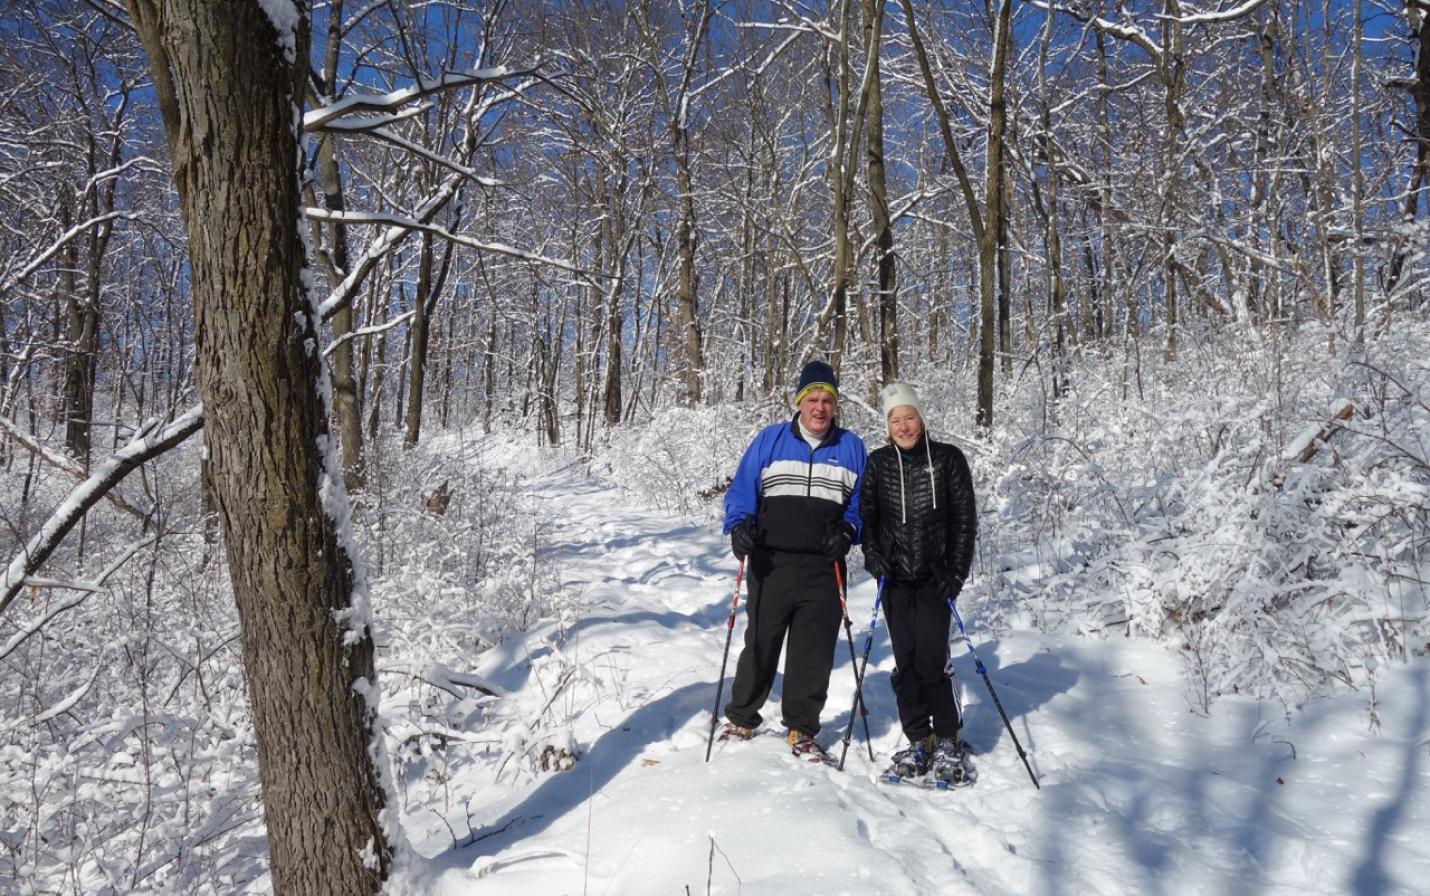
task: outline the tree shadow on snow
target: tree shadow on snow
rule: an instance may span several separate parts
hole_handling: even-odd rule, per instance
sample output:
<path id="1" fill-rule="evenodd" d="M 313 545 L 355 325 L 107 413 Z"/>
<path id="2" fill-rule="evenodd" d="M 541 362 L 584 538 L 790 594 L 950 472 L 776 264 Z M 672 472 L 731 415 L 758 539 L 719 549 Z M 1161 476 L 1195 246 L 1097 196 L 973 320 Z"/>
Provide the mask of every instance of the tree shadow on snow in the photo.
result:
<path id="1" fill-rule="evenodd" d="M 478 856 L 493 855 L 515 842 L 539 834 L 560 818 L 582 806 L 654 743 L 670 738 L 697 714 L 708 716 L 714 684 L 702 681 L 688 684 L 636 709 L 617 727 L 607 731 L 591 744 L 570 771 L 551 774 L 516 806 L 475 833 L 471 841 L 434 858 L 436 863 L 469 866 Z"/>
<path id="2" fill-rule="evenodd" d="M 1060 780 L 1043 781 L 1036 833 L 1025 855 L 1039 871 L 1038 883 L 1029 891 L 1054 896 L 1087 892 L 1089 882 L 1078 872 L 1088 855 L 1085 837 L 1091 832 L 1106 849 L 1127 858 L 1125 892 L 1173 896 L 1185 885 L 1185 869 L 1173 866 L 1190 848 L 1211 860 L 1202 872 L 1204 888 L 1234 896 L 1251 896 L 1278 888 L 1268 871 L 1278 864 L 1277 854 L 1292 837 L 1283 812 L 1289 794 L 1283 782 L 1297 774 L 1294 744 L 1261 739 L 1266 707 L 1250 700 L 1219 707 L 1225 726 L 1217 744 L 1202 744 L 1193 735 L 1178 741 L 1175 714 L 1190 713 L 1186 705 L 1167 706 L 1148 716 L 1145 701 L 1130 701 L 1111 675 L 1090 673 L 1073 709 L 1075 724 L 1058 726 L 1075 739 L 1080 733 L 1093 743 L 1109 743 L 1108 731 L 1126 748 L 1105 750 L 1094 762 L 1061 771 Z M 1363 824 L 1366 854 L 1346 881 L 1324 881 L 1327 890 L 1364 896 L 1393 892 L 1404 885 L 1385 871 L 1385 852 L 1405 830 L 1405 814 L 1423 773 L 1420 740 L 1430 709 L 1425 667 L 1413 672 L 1417 699 L 1393 793 Z M 1336 712 L 1310 706 L 1296 720 L 1293 737 L 1301 743 L 1323 743 Z M 1157 729 L 1172 729 L 1171 743 L 1159 745 Z M 1329 802 L 1326 812 L 1360 811 Z M 1236 732 L 1246 733 L 1245 748 L 1235 749 Z M 1209 727 L 1191 725 L 1189 732 L 1214 730 Z"/>
<path id="3" fill-rule="evenodd" d="M 1418 733 L 1426 731 L 1430 709 L 1430 695 L 1427 691 L 1427 667 L 1422 663 L 1411 671 L 1416 696 L 1413 721 L 1407 729 L 1411 735 L 1405 739 L 1401 774 L 1392 795 L 1374 815 L 1366 829 L 1366 855 L 1353 873 L 1350 883 L 1355 896 L 1370 896 L 1394 891 L 1395 883 L 1384 869 L 1384 851 L 1393 841 L 1391 835 L 1401 828 L 1408 800 L 1415 791 L 1422 774 L 1421 770 L 1423 743 L 1417 743 Z"/>
<path id="4" fill-rule="evenodd" d="M 1064 666 L 1060 657 L 1051 651 L 1040 652 L 1023 661 L 1005 667 L 1000 664 L 999 650 L 1000 642 L 993 640 L 975 646 L 998 698 L 1036 773 L 1035 736 L 1025 719 L 1058 696 L 1071 690 L 1079 679 L 1079 671 Z M 961 683 L 965 700 L 963 737 L 973 755 L 995 752 L 999 747 L 1017 752 L 1013 743 L 1002 744 L 1008 733 L 989 692 L 988 684 L 977 671 L 976 664 L 963 645 L 955 644 L 954 649 L 963 653 L 954 660 L 955 681 Z"/>

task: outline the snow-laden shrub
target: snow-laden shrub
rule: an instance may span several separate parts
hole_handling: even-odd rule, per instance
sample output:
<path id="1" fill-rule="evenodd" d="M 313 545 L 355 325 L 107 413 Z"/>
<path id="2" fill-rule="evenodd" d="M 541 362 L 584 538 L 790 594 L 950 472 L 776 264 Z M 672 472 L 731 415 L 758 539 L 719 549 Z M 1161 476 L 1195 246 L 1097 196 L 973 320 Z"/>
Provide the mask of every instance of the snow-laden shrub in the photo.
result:
<path id="1" fill-rule="evenodd" d="M 592 460 L 592 470 L 651 506 L 687 516 L 707 517 L 722 498 L 742 454 L 757 432 L 766 425 L 792 416 L 792 409 L 766 402 L 756 405 L 724 404 L 692 408 L 676 407 L 663 409 L 655 419 L 622 425 L 609 432 L 603 444 L 599 446 Z"/>
<path id="2" fill-rule="evenodd" d="M 94 592 L 62 587 L 28 588 L 0 618 L 0 878 L 19 892 L 86 893 L 174 892 L 224 895 L 262 884 L 267 871 L 255 745 L 245 688 L 237 617 L 221 543 L 206 541 L 196 485 L 200 447 L 196 439 L 136 474 L 120 489 L 128 496 L 161 502 L 167 526 L 157 539 L 133 517 L 103 502 L 88 515 L 82 559 L 74 533 L 41 573 L 44 578 L 89 581 L 131 550 L 133 554 Z M 536 506 L 522 496 L 523 478 L 573 463 L 570 457 L 526 447 L 519 438 L 472 440 L 454 432 L 439 435 L 409 452 L 386 440 L 371 448 L 368 487 L 356 495 L 353 526 L 377 611 L 384 726 L 397 757 L 416 778 L 436 778 L 444 761 L 440 744 L 476 727 L 493 701 L 470 672 L 481 653 L 510 634 L 571 613 L 554 568 L 542 555 L 549 542 L 544 533 L 561 508 Z M 22 453 L 0 469 L 0 486 L 26 499 L 4 504 L 6 561 L 73 483 Z M 83 600 L 46 622 L 54 609 L 84 593 Z M 428 502 L 443 481 L 447 481 L 447 501 Z M 560 732 L 533 734 L 560 745 Z"/>
<path id="3" fill-rule="evenodd" d="M 1363 686 L 1378 664 L 1426 649 L 1429 512 L 1430 372 L 1414 359 L 1430 356 L 1424 329 L 1412 328 L 1374 340 L 1363 352 L 1328 354 L 1328 333 L 1312 327 L 1282 345 L 1254 334 L 1191 346 L 1177 365 L 1144 364 L 1135 387 L 1114 362 L 1081 364 L 1073 371 L 1071 391 L 1047 412 L 1048 429 L 1039 431 L 1000 427 L 975 447 L 983 525 L 976 593 L 986 598 L 989 618 L 1001 625 L 1020 618 L 1048 628 L 1127 632 L 1167 639 L 1187 653 L 1191 702 L 1202 708 L 1220 692 L 1247 692 L 1295 703 L 1336 683 Z M 1347 421 L 1332 421 L 1348 401 L 1355 410 Z M 1327 437 L 1303 462 L 1300 458 L 1319 434 Z M 1011 416 L 1026 423 L 1037 416 L 1026 410 Z M 1042 401 L 1025 393 L 1008 403 Z"/>

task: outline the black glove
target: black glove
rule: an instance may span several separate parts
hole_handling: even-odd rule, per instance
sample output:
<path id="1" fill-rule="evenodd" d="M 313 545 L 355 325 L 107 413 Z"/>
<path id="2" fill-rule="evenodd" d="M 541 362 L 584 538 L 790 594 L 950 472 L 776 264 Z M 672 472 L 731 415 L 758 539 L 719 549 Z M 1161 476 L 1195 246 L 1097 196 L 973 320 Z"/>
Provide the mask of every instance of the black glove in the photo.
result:
<path id="1" fill-rule="evenodd" d="M 736 558 L 742 561 L 753 551 L 755 544 L 755 537 L 754 524 L 752 518 L 746 518 L 733 527 L 730 534 L 731 549 Z"/>
<path id="2" fill-rule="evenodd" d="M 934 582 L 939 599 L 951 599 L 956 600 L 961 590 L 963 583 L 951 570 L 940 570 L 934 574 Z"/>
<path id="3" fill-rule="evenodd" d="M 824 558 L 832 562 L 837 562 L 844 559 L 852 545 L 855 534 L 853 527 L 846 521 L 840 520 L 831 530 L 826 537 L 822 546 L 822 553 Z"/>
<path id="4" fill-rule="evenodd" d="M 879 580 L 885 579 L 889 576 L 890 570 L 888 564 L 881 555 L 866 552 L 865 557 L 865 567 L 867 571 L 874 579 Z"/>

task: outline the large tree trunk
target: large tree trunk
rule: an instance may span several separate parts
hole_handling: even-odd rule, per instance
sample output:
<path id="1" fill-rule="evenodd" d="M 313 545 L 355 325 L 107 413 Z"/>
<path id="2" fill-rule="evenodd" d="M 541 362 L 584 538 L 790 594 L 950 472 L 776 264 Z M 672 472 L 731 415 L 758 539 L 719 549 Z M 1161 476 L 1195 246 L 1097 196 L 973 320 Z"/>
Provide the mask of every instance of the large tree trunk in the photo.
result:
<path id="1" fill-rule="evenodd" d="M 67 450 L 78 460 L 87 464 L 90 451 L 90 423 L 92 411 L 94 356 L 93 335 L 96 329 L 89 323 L 94 316 L 84 296 L 80 294 L 77 241 L 70 241 L 60 255 L 64 261 L 58 280 L 65 316 L 65 354 L 63 392 L 63 408 Z M 66 232 L 73 226 L 73 213 L 68 196 L 61 196 L 59 204 L 60 224 Z"/>
<path id="2" fill-rule="evenodd" d="M 363 607 L 353 607 L 355 576 L 347 541 L 332 519 L 346 501 L 338 469 L 323 450 L 328 422 L 318 388 L 321 373 L 316 312 L 306 293 L 301 239 L 296 120 L 308 58 L 307 4 L 280 37 L 262 5 L 201 0 L 130 0 L 129 8 L 147 52 L 168 140 L 188 241 L 195 320 L 196 374 L 206 414 L 205 435 L 240 622 L 245 672 L 254 721 L 274 890 L 292 894 L 375 894 L 392 859 L 383 823 L 384 797 L 376 766 L 373 646 Z"/>
<path id="3" fill-rule="evenodd" d="M 680 82 L 673 97 L 661 66 L 660 53 L 650 22 L 646 21 L 644 30 L 658 89 L 658 96 L 671 139 L 671 153 L 676 175 L 679 214 L 675 231 L 679 262 L 676 295 L 676 320 L 679 331 L 678 342 L 685 402 L 693 406 L 701 400 L 703 363 L 702 337 L 698 320 L 696 254 L 698 237 L 694 199 L 687 111 L 693 74 L 714 8 L 708 0 L 704 0 L 691 37 L 687 36 Z"/>

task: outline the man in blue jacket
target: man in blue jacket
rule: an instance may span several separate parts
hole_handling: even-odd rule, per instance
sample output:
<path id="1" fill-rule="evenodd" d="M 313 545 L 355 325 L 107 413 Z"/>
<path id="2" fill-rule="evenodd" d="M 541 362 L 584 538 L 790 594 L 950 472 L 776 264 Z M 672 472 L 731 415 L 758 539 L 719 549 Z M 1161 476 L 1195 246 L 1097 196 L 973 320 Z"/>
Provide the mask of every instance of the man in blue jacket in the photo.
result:
<path id="1" fill-rule="evenodd" d="M 749 739 L 762 720 L 759 711 L 770 694 L 785 637 L 789 637 L 780 710 L 792 752 L 816 762 L 827 758 L 815 739 L 825 701 L 842 614 L 834 572 L 837 563 L 843 576 L 844 557 L 860 536 L 859 490 L 867 452 L 859 437 L 835 425 L 838 380 L 829 364 L 814 360 L 802 369 L 795 398 L 798 412 L 791 421 L 765 427 L 746 449 L 725 498 L 724 528 L 737 558 L 748 560 L 750 586 L 744 645 L 738 661 L 722 739 Z"/>

